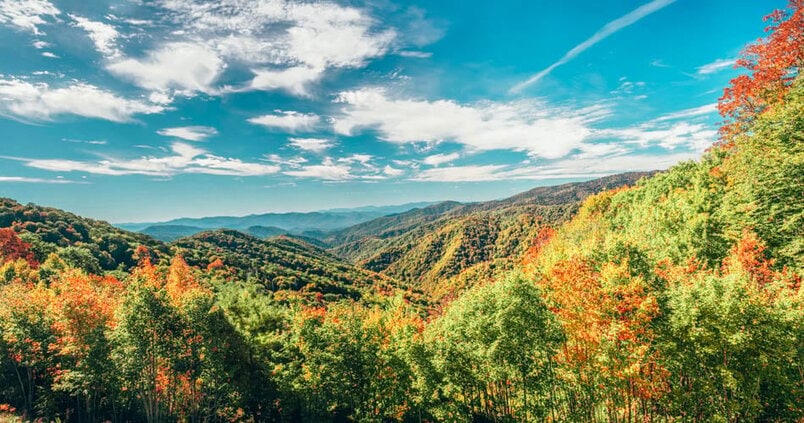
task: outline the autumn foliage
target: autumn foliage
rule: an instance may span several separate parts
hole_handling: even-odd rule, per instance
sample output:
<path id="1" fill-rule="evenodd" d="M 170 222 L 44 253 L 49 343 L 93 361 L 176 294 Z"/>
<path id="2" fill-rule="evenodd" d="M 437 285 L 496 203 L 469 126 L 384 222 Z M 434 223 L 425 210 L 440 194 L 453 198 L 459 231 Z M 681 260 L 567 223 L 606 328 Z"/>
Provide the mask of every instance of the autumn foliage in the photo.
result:
<path id="1" fill-rule="evenodd" d="M 739 64 L 751 72 L 732 81 L 721 103 L 729 148 L 714 148 L 699 160 L 682 163 L 628 187 L 589 196 L 565 224 L 550 226 L 531 214 L 510 219 L 478 215 L 426 234 L 424 248 L 402 249 L 411 266 L 386 253 L 363 262 L 413 276 L 420 284 L 403 285 L 389 277 L 347 266 L 334 258 L 288 238 L 267 243 L 234 231 L 203 234 L 167 246 L 128 242 L 135 236 L 104 233 L 95 245 L 86 245 L 91 227 L 59 221 L 56 233 L 43 226 L 57 212 L 14 208 L 14 228 L 0 229 L 0 421 L 11 414 L 28 421 L 159 421 L 574 422 L 802 422 L 804 418 L 804 206 L 804 82 L 799 74 L 802 58 L 802 0 L 794 0 L 788 10 L 771 14 L 768 37 L 748 47 Z M 460 278 L 440 278 L 458 269 Z M 494 234 L 494 249 L 483 243 Z M 432 256 L 445 248 L 452 254 Z"/>
<path id="2" fill-rule="evenodd" d="M 35 260 L 29 244 L 21 240 L 17 234 L 16 231 L 11 228 L 0 228 L 0 259 L 3 263 L 20 259 L 27 261 L 31 266 L 35 267 L 39 264 Z"/>
<path id="3" fill-rule="evenodd" d="M 739 76 L 732 80 L 730 86 L 726 88 L 718 106 L 721 113 L 727 120 L 721 131 L 726 138 L 745 130 L 755 117 L 782 102 L 796 79 L 804 62 L 804 0 L 790 0 L 787 10 L 777 10 L 765 17 L 769 24 L 765 31 L 769 33 L 767 38 L 761 39 L 745 48 L 735 65 L 747 70 L 749 74 Z"/>

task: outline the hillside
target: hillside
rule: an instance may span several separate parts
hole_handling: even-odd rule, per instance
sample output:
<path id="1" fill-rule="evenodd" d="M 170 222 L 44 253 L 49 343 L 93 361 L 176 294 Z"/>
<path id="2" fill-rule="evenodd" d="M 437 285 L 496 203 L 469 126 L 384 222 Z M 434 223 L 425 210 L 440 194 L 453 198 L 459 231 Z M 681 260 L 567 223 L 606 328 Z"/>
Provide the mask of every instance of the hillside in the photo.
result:
<path id="1" fill-rule="evenodd" d="M 137 263 L 134 257 L 136 248 L 141 245 L 148 247 L 152 251 L 164 256 L 168 254 L 168 248 L 164 244 L 145 235 L 134 233 L 119 229 L 106 222 L 85 218 L 59 209 L 31 204 L 23 205 L 11 199 L 0 198 L 0 228 L 11 228 L 20 233 L 22 238 L 30 244 L 37 260 L 44 263 L 48 255 L 60 249 L 67 249 L 64 255 L 73 258 L 76 263 L 81 262 L 90 269 L 108 270 L 129 269 Z"/>
<path id="2" fill-rule="evenodd" d="M 0 228 L 12 228 L 29 244 L 37 262 L 44 262 L 53 254 L 70 266 L 92 273 L 101 273 L 107 271 L 127 271 L 137 265 L 136 251 L 138 246 L 147 246 L 154 260 L 165 263 L 178 254 L 192 265 L 204 268 L 216 259 L 221 259 L 229 272 L 241 279 L 259 283 L 272 291 L 297 291 L 305 295 L 320 291 L 329 300 L 346 297 L 360 298 L 363 294 L 392 287 L 396 282 L 390 278 L 351 265 L 323 250 L 298 238 L 280 237 L 264 240 L 233 230 L 210 231 L 183 238 L 171 244 L 165 244 L 146 235 L 119 229 L 105 222 L 81 217 L 58 209 L 30 204 L 23 205 L 9 199 L 0 199 Z M 167 230 L 162 236 L 181 237 L 184 227 L 158 227 Z M 271 228 L 254 228 L 253 230 L 271 232 Z"/>
<path id="3" fill-rule="evenodd" d="M 428 291 L 439 291 L 438 296 L 451 294 L 451 288 L 463 287 L 466 283 L 448 280 L 471 268 L 474 280 L 485 280 L 513 267 L 530 246 L 531 242 L 544 226 L 554 226 L 569 219 L 574 213 L 580 201 L 594 193 L 631 184 L 651 173 L 630 173 L 610 176 L 586 182 L 565 184 L 551 187 L 539 187 L 504 200 L 466 204 L 446 202 L 400 214 L 380 218 L 337 232 L 326 239 L 335 246 L 330 251 L 355 263 L 359 266 L 422 287 Z"/>
<path id="4" fill-rule="evenodd" d="M 237 279 L 256 282 L 272 291 L 299 292 L 303 294 L 319 292 L 329 299 L 348 297 L 353 298 L 360 298 L 364 293 L 389 289 L 396 283 L 392 279 L 364 269 L 357 268 L 314 246 L 298 239 L 287 237 L 280 237 L 264 240 L 233 230 L 218 230 L 204 232 L 178 240 L 170 245 L 191 265 L 204 268 L 219 259 L 227 267 L 231 269 Z"/>
<path id="5" fill-rule="evenodd" d="M 374 237 L 383 239 L 401 235 L 431 222 L 445 218 L 463 216 L 474 212 L 499 210 L 515 206 L 539 206 L 562 205 L 578 203 L 591 194 L 635 183 L 640 178 L 651 175 L 653 172 L 629 172 L 577 183 L 570 183 L 554 186 L 538 187 L 502 200 L 472 203 L 463 203 L 448 201 L 404 212 L 381 217 L 340 230 L 334 231 L 326 237 L 325 241 L 336 248 L 369 237 Z"/>

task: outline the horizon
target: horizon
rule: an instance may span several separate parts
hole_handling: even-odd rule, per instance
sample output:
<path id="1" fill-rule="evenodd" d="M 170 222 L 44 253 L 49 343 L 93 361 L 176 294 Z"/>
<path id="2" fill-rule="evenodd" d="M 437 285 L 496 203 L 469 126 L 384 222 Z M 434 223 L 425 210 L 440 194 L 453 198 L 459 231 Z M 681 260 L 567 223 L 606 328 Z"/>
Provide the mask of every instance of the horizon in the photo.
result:
<path id="1" fill-rule="evenodd" d="M 259 211 L 247 214 L 213 215 L 202 214 L 196 215 L 183 215 L 156 221 L 157 220 L 141 221 L 106 221 L 115 226 L 126 225 L 159 224 L 159 225 L 179 220 L 188 219 L 192 220 L 210 218 L 239 218 L 264 215 L 269 214 L 289 214 L 298 213 L 302 214 L 313 213 L 333 213 L 344 212 L 346 213 L 368 208 L 385 208 L 414 206 L 420 204 L 434 205 L 449 202 L 455 202 L 463 204 L 467 204 L 498 201 L 542 187 L 553 187 L 568 184 L 586 182 L 604 178 L 600 178 L 596 178 L 577 180 L 570 180 L 566 182 L 549 183 L 533 186 L 522 191 L 517 191 L 510 195 L 476 200 L 460 200 L 449 198 L 427 201 L 416 201 L 400 203 L 377 204 L 371 203 L 363 204 L 359 204 L 352 207 L 341 207 L 320 209 L 277 211 Z M 68 209 L 61 209 L 67 212 L 93 219 L 105 221 L 106 220 L 90 215 L 84 215 Z M 46 204 L 32 203 L 38 206 L 53 208 L 60 208 L 52 205 Z M 10 198 L 23 204 L 27 203 L 15 198 Z M 654 170 L 660 172 L 664 170 Z M 411 207 L 410 210 L 417 207 Z"/>
<path id="2" fill-rule="evenodd" d="M 536 187 L 583 181 L 621 172 L 665 169 L 681 161 L 698 158 L 717 138 L 717 101 L 728 81 L 740 73 L 733 65 L 743 46 L 764 35 L 761 16 L 786 4 L 715 1 L 704 3 L 672 0 L 629 1 L 616 4 L 559 5 L 548 2 L 465 6 L 458 2 L 293 2 L 274 0 L 245 4 L 228 1 L 211 8 L 192 0 L 143 4 L 94 0 L 79 5 L 45 0 L 0 3 L 0 51 L 9 59 L 0 66 L 0 130 L 8 137 L 0 152 L 0 195 L 25 203 L 32 202 L 111 222 L 160 222 L 178 218 L 300 212 L 449 200 L 471 202 L 503 198 Z"/>

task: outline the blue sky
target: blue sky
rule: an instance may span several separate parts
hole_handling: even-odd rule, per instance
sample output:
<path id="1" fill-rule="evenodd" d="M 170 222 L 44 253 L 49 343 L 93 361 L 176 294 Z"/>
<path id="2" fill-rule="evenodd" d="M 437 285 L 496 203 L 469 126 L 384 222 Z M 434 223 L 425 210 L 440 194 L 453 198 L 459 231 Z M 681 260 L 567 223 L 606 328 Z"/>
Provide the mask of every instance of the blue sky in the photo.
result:
<path id="1" fill-rule="evenodd" d="M 738 73 L 731 67 L 742 46 L 763 35 L 763 16 L 785 1 L 712 0 L 528 1 L 409 1 L 173 0 L 0 0 L 0 196 L 57 207 L 113 222 L 162 220 L 175 217 L 309 210 L 451 199 L 467 201 L 500 198 L 537 186 L 592 178 L 623 171 L 661 169 L 697 156 L 715 140 L 718 117 L 714 106 L 728 80 Z"/>

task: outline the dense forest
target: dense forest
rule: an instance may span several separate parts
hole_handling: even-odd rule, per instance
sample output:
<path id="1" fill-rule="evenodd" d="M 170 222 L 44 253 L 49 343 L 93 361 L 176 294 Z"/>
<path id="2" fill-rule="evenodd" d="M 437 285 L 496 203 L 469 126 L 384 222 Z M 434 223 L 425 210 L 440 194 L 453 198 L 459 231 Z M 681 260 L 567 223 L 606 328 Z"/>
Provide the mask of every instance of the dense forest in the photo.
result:
<path id="1" fill-rule="evenodd" d="M 424 421 L 799 422 L 804 420 L 804 84 L 804 0 L 792 0 L 788 9 L 770 14 L 768 36 L 747 47 L 738 63 L 746 72 L 728 85 L 718 107 L 724 119 L 719 142 L 700 158 L 655 174 L 629 176 L 522 195 L 505 204 L 474 206 L 445 203 L 371 221 L 312 240 L 288 237 L 264 239 L 229 230 L 205 232 L 167 244 L 61 211 L 2 200 L 0 218 L 0 420 L 96 421 Z"/>

